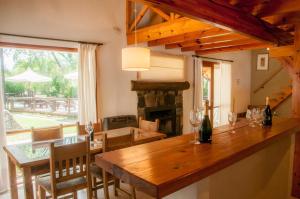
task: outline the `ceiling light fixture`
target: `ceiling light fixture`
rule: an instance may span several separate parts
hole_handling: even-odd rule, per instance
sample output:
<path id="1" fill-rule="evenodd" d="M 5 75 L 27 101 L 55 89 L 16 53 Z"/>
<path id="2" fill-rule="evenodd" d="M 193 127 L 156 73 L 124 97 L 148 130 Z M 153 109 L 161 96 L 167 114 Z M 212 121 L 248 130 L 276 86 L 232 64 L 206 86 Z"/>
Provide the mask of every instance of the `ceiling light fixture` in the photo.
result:
<path id="1" fill-rule="evenodd" d="M 135 24 L 135 35 L 134 33 L 135 39 L 135 46 L 133 47 L 127 47 L 122 49 L 122 70 L 127 71 L 145 71 L 150 69 L 150 49 L 148 48 L 142 47 L 138 47 L 137 44 L 137 34 L 136 29 L 137 24 Z M 136 1 L 135 3 L 135 11 L 134 9 L 135 15 L 134 13 L 136 19 L 136 11 L 137 13 L 136 5 Z"/>

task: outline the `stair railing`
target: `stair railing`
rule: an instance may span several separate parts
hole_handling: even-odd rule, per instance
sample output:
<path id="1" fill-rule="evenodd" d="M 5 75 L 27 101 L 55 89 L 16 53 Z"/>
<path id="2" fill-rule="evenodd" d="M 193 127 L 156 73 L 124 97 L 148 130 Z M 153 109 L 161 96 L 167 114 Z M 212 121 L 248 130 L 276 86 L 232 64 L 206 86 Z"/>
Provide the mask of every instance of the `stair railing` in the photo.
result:
<path id="1" fill-rule="evenodd" d="M 274 78 L 274 76 L 275 76 L 279 73 L 280 73 L 283 68 L 284 67 L 281 67 L 278 69 L 269 77 L 256 88 L 253 92 L 254 94 L 258 92 L 259 90 L 264 88 L 266 84 Z"/>

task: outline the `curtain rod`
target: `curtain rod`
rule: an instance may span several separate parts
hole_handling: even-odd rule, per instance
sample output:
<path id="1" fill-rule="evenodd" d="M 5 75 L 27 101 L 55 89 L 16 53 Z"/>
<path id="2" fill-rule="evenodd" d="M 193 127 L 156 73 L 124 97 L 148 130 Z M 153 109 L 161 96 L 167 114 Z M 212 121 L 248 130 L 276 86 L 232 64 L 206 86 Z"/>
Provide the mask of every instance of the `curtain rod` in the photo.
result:
<path id="1" fill-rule="evenodd" d="M 207 57 L 196 55 L 192 55 L 192 57 L 194 57 L 208 59 L 220 61 L 233 62 L 235 61 L 231 60 L 220 59 Z"/>
<path id="2" fill-rule="evenodd" d="M 74 40 L 62 39 L 51 38 L 43 37 L 32 36 L 24 35 L 13 34 L 5 33 L 0 33 L 0 35 L 7 36 L 21 37 L 25 38 L 38 39 L 50 40 L 55 41 L 67 42 L 71 42 L 85 44 L 92 44 L 100 46 L 104 44 L 103 43 L 93 42 L 78 41 Z"/>

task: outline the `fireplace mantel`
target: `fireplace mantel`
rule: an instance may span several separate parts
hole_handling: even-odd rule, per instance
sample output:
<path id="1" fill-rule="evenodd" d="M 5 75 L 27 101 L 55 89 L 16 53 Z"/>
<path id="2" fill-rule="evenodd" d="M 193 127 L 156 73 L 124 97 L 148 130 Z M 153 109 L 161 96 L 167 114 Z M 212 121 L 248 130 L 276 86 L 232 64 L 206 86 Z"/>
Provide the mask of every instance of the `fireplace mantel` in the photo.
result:
<path id="1" fill-rule="evenodd" d="M 131 83 L 131 90 L 134 91 L 153 90 L 184 90 L 189 89 L 190 85 L 189 82 L 186 81 L 182 82 L 160 82 L 142 81 L 136 81 L 132 80 Z"/>

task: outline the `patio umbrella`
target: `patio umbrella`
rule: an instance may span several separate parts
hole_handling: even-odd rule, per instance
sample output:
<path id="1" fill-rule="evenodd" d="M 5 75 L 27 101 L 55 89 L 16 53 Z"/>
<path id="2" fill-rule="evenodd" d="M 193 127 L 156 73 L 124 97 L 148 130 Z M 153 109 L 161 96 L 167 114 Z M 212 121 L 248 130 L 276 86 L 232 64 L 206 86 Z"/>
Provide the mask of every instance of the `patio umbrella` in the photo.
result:
<path id="1" fill-rule="evenodd" d="M 69 80 L 77 80 L 78 78 L 78 72 L 76 72 L 78 71 L 74 72 L 64 75 L 64 79 L 65 78 Z"/>
<path id="2" fill-rule="evenodd" d="M 46 76 L 41 75 L 33 71 L 29 68 L 24 72 L 19 74 L 11 77 L 6 78 L 6 79 L 4 80 L 18 83 L 22 82 L 27 83 L 33 83 L 48 82 L 52 79 Z"/>
<path id="3" fill-rule="evenodd" d="M 26 68 L 28 69 L 24 72 L 7 78 L 4 80 L 16 83 L 28 83 L 28 94 L 31 89 L 31 83 L 37 83 L 50 82 L 52 79 L 46 76 L 41 75 L 33 71 L 30 68 Z"/>

